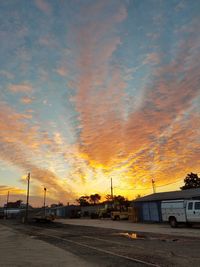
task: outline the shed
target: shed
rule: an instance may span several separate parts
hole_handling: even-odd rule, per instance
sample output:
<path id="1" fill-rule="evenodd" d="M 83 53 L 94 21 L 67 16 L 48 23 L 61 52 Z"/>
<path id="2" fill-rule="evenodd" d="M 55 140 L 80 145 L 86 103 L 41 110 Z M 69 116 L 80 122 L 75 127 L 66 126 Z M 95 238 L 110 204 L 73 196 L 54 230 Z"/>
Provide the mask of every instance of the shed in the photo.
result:
<path id="1" fill-rule="evenodd" d="M 67 218 L 75 218 L 79 217 L 80 213 L 80 207 L 75 205 L 69 205 L 67 206 L 59 206 L 50 208 L 51 212 L 51 214 L 52 214 L 58 217 Z"/>
<path id="2" fill-rule="evenodd" d="M 103 204 L 95 204 L 97 205 L 82 206 L 81 209 L 81 213 L 83 217 L 91 217 L 93 213 L 94 214 L 98 214 L 100 210 L 105 208 L 105 205 Z"/>
<path id="3" fill-rule="evenodd" d="M 140 198 L 138 198 L 132 202 L 132 206 L 138 208 L 139 212 L 139 221 L 150 222 L 160 222 L 162 221 L 161 210 L 161 202 L 164 200 L 188 199 L 200 199 L 200 188 L 194 188 L 196 189 L 191 189 L 179 191 L 164 192 L 151 194 Z"/>

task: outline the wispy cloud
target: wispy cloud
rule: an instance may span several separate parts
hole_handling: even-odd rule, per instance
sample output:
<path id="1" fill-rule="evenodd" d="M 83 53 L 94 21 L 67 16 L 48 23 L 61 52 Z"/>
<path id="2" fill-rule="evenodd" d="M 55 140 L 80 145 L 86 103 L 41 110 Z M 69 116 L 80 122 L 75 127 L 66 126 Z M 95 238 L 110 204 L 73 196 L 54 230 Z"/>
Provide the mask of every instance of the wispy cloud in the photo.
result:
<path id="1" fill-rule="evenodd" d="M 60 68 L 56 69 L 56 72 L 61 76 L 66 77 L 68 74 L 68 69 L 65 67 L 58 67 Z"/>
<path id="2" fill-rule="evenodd" d="M 10 80 L 11 80 L 15 77 L 14 76 L 13 74 L 9 72 L 4 70 L 0 70 L 0 76 L 5 77 Z"/>
<path id="3" fill-rule="evenodd" d="M 21 83 L 23 84 L 10 84 L 8 88 L 11 92 L 16 93 L 29 93 L 33 91 L 33 88 L 31 84 L 25 83 Z"/>
<path id="4" fill-rule="evenodd" d="M 198 133 L 192 130 L 188 136 L 185 131 L 180 130 L 184 124 L 187 130 L 196 120 L 190 113 L 191 122 L 188 121 L 184 122 L 184 115 L 180 123 L 175 120 L 193 105 L 193 101 L 199 96 L 198 83 L 198 74 L 200 66 L 195 58 L 199 50 L 198 39 L 194 33 L 180 45 L 176 55 L 171 62 L 167 64 L 162 62 L 163 55 L 156 53 L 148 53 L 142 65 L 149 64 L 157 67 L 152 70 L 153 81 L 145 90 L 143 100 L 139 108 L 133 112 L 130 112 L 125 120 L 123 116 L 126 83 L 124 82 L 120 68 L 115 64 L 111 64 L 114 53 L 121 42 L 119 36 L 111 34 L 109 38 L 104 42 L 104 24 L 94 31 L 95 26 L 86 23 L 86 28 L 80 26 L 77 31 L 80 48 L 80 56 L 77 62 L 79 75 L 79 79 L 76 84 L 77 92 L 75 99 L 77 109 L 80 114 L 81 134 L 81 144 L 80 149 L 87 157 L 91 166 L 95 167 L 100 166 L 104 169 L 108 168 L 110 173 L 117 169 L 126 176 L 124 184 L 134 182 L 141 185 L 145 176 L 147 179 L 147 184 L 151 182 L 151 177 L 158 173 L 160 184 L 174 175 L 181 178 L 188 169 L 179 168 L 183 159 L 188 160 L 188 166 L 193 166 L 192 159 L 197 162 L 198 154 L 198 143 L 197 141 Z M 176 153 L 177 143 L 187 143 L 189 139 L 193 140 L 193 149 L 179 146 L 179 154 Z M 110 24 L 104 20 L 108 28 L 113 29 L 118 22 L 112 16 L 109 20 Z M 166 138 L 164 134 L 171 124 L 173 124 L 175 133 L 171 132 Z M 165 140 L 166 144 L 160 144 L 161 140 Z M 176 172 L 172 168 L 176 163 Z M 156 66 L 162 63 L 161 67 Z M 137 178 L 133 178 L 134 173 Z M 163 150 L 159 147 L 165 147 Z M 94 34 L 98 31 L 98 35 Z"/>
<path id="5" fill-rule="evenodd" d="M 64 188 L 62 182 L 56 174 L 36 163 L 34 157 L 38 152 L 42 152 L 41 148 L 48 140 L 43 138 L 40 133 L 36 127 L 32 127 L 24 120 L 28 115 L 17 113 L 5 104 L 1 103 L 0 113 L 1 117 L 0 125 L 1 131 L 0 135 L 1 139 L 0 144 L 0 158 L 5 161 L 11 164 L 20 168 L 25 172 L 31 172 L 32 179 L 38 182 L 44 184 L 51 189 L 51 194 L 56 198 L 61 197 L 62 199 L 67 198 L 72 199 L 73 194 L 68 187 Z M 53 144 L 50 138 L 49 140 L 49 144 Z M 14 129 L 14 131 L 10 131 L 10 129 Z"/>
<path id="6" fill-rule="evenodd" d="M 5 195 L 3 196 L 7 195 L 8 191 L 10 192 L 8 193 L 14 194 L 18 194 L 16 195 L 20 194 L 24 194 L 25 192 L 25 190 L 19 188 L 6 185 L 0 185 L 0 195 Z"/>
<path id="7" fill-rule="evenodd" d="M 150 187 L 151 177 L 155 178 L 158 185 L 181 178 L 189 171 L 198 172 L 199 160 L 199 98 L 199 76 L 200 64 L 198 60 L 200 50 L 199 19 L 197 15 L 198 3 L 188 5 L 187 1 L 174 4 L 169 1 L 146 3 L 138 6 L 129 1 L 113 0 L 61 1 L 59 5 L 47 0 L 37 0 L 28 5 L 22 5 L 27 1 L 22 0 L 22 4 L 9 3 L 5 5 L 0 2 L 3 18 L 0 28 L 1 46 L 0 53 L 2 58 L 0 76 L 2 80 L 0 87 L 1 92 L 0 113 L 0 158 L 11 166 L 13 165 L 23 173 L 31 172 L 33 194 L 40 196 L 44 185 L 48 188 L 50 198 L 65 200 L 75 198 L 77 194 L 91 194 L 95 188 L 103 195 L 107 183 L 109 188 L 110 176 L 115 182 L 116 193 L 128 194 L 125 188 Z M 31 11 L 36 10 L 36 17 Z M 130 191 L 130 196 L 136 192 Z"/>
<path id="8" fill-rule="evenodd" d="M 157 53 L 154 52 L 152 53 L 147 54 L 145 58 L 142 63 L 142 64 L 146 65 L 147 64 L 154 65 L 158 65 L 160 62 L 160 55 Z"/>
<path id="9" fill-rule="evenodd" d="M 38 9 L 39 9 L 43 12 L 48 15 L 50 15 L 52 11 L 52 9 L 49 3 L 45 0 L 35 0 L 35 3 Z"/>
<path id="10" fill-rule="evenodd" d="M 21 97 L 21 102 L 24 104 L 29 104 L 33 102 L 33 98 L 27 97 L 23 97 L 22 99 Z"/>
<path id="11" fill-rule="evenodd" d="M 80 20 L 80 24 L 73 27 L 73 31 L 69 36 L 76 40 L 77 47 L 71 47 L 71 52 L 74 56 L 74 64 L 76 67 L 77 77 L 74 85 L 77 92 L 74 98 L 76 108 L 80 115 L 81 133 L 81 140 L 83 152 L 88 154 L 91 159 L 104 162 L 108 160 L 107 154 L 112 155 L 118 146 L 116 141 L 115 145 L 111 145 L 110 139 L 116 127 L 109 129 L 109 125 L 117 120 L 122 116 L 121 111 L 123 108 L 123 102 L 120 100 L 124 94 L 125 84 L 120 68 L 117 64 L 112 64 L 113 55 L 121 43 L 121 38 L 117 30 L 118 25 L 126 18 L 127 14 L 125 6 L 119 1 L 113 6 L 106 1 L 92 3 L 92 6 L 83 6 L 77 19 Z M 99 147 L 103 139 L 106 139 L 106 151 L 97 153 Z M 114 11 L 107 15 L 106 11 L 109 8 Z M 84 20 L 91 13 L 90 19 Z M 117 132 L 120 140 L 120 131 Z M 69 67 L 69 72 L 73 69 Z"/>

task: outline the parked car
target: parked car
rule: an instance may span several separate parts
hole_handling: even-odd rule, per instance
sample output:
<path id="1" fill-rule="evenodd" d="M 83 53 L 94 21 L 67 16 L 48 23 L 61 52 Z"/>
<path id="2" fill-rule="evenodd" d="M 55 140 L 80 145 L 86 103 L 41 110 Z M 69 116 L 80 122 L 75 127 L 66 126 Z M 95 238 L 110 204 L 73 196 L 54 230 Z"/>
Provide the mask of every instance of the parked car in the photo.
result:
<path id="1" fill-rule="evenodd" d="M 128 220 L 128 211 L 112 211 L 111 214 L 111 219 L 114 220 Z"/>

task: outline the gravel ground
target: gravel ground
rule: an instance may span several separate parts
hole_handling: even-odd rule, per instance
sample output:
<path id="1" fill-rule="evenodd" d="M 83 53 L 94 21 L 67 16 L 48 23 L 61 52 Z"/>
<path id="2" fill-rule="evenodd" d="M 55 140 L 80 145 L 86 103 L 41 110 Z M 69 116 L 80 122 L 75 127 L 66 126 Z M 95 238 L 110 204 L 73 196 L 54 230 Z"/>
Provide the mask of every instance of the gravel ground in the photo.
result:
<path id="1" fill-rule="evenodd" d="M 27 239 L 26 244 L 30 244 L 29 248 L 34 246 L 37 251 L 29 253 L 28 260 L 32 262 L 36 255 L 37 261 L 35 266 L 87 266 L 117 267 L 142 266 L 188 266 L 200 266 L 200 256 L 199 252 L 200 242 L 200 238 L 185 237 L 170 235 L 148 233 L 140 232 L 136 237 L 136 233 L 131 231 L 123 231 L 119 230 L 78 225 L 56 223 L 46 224 L 39 224 L 23 225 L 9 221 L 5 223 L 10 229 L 7 234 L 11 231 L 15 233 L 21 241 L 16 244 L 16 238 L 11 238 L 13 246 L 19 246 L 20 242 Z M 68 263 L 58 261 L 58 258 L 68 260 Z M 53 255 L 57 255 L 60 253 L 66 256 L 59 256 L 55 259 Z M 70 258 L 73 261 L 73 256 L 75 260 L 71 265 Z M 23 248 L 20 253 L 23 259 Z M 24 265 L 10 265 L 13 266 L 26 266 Z M 54 258 L 54 262 L 51 262 L 51 258 Z M 9 256 L 8 252 L 4 258 Z M 40 251 L 45 251 L 45 255 Z M 48 262 L 45 259 L 50 258 Z M 77 260 L 78 264 L 75 263 Z M 30 242 L 35 242 L 34 244 Z"/>
<path id="2" fill-rule="evenodd" d="M 65 224 L 88 226 L 106 228 L 119 230 L 140 232 L 158 234 L 165 234 L 174 236 L 193 237 L 195 238 L 198 237 L 200 238 L 200 226 L 196 226 L 191 228 L 188 228 L 183 225 L 177 228 L 172 228 L 168 225 L 170 224 L 144 223 L 135 223 L 128 221 L 113 221 L 109 219 L 101 219 L 103 220 L 96 219 L 90 220 L 92 219 L 59 219 L 55 221 Z"/>
<path id="3" fill-rule="evenodd" d="M 22 267 L 33 266 L 69 266 L 83 267 L 87 266 L 91 267 L 96 265 L 90 264 L 86 261 L 79 257 L 74 254 L 60 248 L 52 244 L 34 238 L 34 236 L 25 234 L 18 230 L 16 231 L 14 226 L 9 224 L 9 227 L 0 224 L 0 267 L 8 266 L 12 267 L 18 266 Z"/>

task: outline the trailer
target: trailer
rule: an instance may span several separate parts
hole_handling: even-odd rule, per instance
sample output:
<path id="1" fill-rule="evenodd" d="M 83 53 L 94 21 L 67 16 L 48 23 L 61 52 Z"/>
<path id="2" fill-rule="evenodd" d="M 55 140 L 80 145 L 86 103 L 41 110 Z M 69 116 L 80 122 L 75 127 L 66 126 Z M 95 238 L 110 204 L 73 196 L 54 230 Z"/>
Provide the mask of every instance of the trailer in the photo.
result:
<path id="1" fill-rule="evenodd" d="M 28 210 L 28 214 L 27 221 L 30 222 L 50 222 L 54 221 L 55 217 L 53 214 L 46 214 L 48 213 L 44 212 L 44 208 L 33 208 L 35 209 Z M 21 220 L 22 222 L 26 222 L 26 210 L 23 210 L 23 212 L 21 212 Z"/>
<path id="2" fill-rule="evenodd" d="M 177 227 L 179 223 L 183 223 L 189 226 L 194 225 L 192 224 L 200 223 L 200 200 L 169 200 L 167 201 L 162 201 L 161 204 L 161 208 L 162 218 L 163 222 L 170 222 L 168 223 L 172 226 L 170 227 Z"/>

